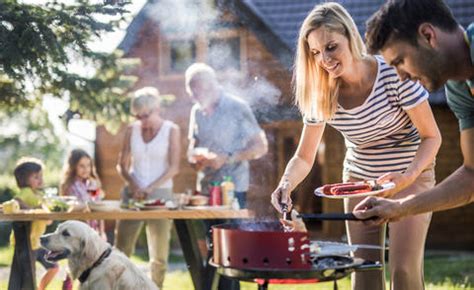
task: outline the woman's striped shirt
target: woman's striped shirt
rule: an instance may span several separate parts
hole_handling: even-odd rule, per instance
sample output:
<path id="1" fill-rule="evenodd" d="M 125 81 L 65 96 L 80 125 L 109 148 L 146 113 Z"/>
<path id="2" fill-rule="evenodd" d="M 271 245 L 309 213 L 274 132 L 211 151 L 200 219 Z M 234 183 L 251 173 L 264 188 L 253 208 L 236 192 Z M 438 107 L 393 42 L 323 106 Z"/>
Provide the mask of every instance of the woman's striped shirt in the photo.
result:
<path id="1" fill-rule="evenodd" d="M 385 63 L 381 56 L 376 56 L 378 67 L 377 76 L 371 93 L 362 105 L 348 110 L 344 109 L 339 105 L 334 117 L 327 123 L 343 134 L 347 150 L 344 163 L 344 176 L 362 179 L 371 179 L 376 178 L 387 172 L 401 172 L 405 171 L 414 158 L 421 141 L 418 131 L 411 121 L 406 111 L 428 99 L 429 94 L 420 84 L 410 81 L 401 81 L 397 75 L 395 69 Z M 315 119 L 304 118 L 305 124 L 309 125 L 322 123 Z"/>

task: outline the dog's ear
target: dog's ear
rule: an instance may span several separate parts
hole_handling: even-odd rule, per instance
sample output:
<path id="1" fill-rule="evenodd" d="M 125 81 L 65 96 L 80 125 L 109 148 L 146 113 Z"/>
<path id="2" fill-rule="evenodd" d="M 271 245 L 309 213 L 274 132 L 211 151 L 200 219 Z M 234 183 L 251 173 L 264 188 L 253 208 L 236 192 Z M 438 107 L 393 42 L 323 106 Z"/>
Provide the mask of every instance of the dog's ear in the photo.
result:
<path id="1" fill-rule="evenodd" d="M 103 250 L 103 246 L 99 237 L 91 228 L 90 231 L 85 232 L 81 237 L 80 245 L 81 249 L 80 253 L 85 260 L 86 258 L 87 263 L 96 261 L 100 256 Z"/>
<path id="2" fill-rule="evenodd" d="M 86 242 L 83 238 L 80 242 L 80 251 L 81 255 L 83 253 L 85 248 L 86 248 Z"/>

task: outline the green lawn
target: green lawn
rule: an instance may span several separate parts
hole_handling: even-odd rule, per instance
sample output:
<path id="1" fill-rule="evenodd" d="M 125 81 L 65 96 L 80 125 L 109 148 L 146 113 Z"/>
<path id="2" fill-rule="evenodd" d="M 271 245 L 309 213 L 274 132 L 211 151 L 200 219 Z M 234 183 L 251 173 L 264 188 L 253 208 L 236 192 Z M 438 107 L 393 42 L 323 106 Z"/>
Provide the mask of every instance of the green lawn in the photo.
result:
<path id="1" fill-rule="evenodd" d="M 447 253 L 433 252 L 427 252 L 425 260 L 425 277 L 427 290 L 445 290 L 474 289 L 474 253 L 461 253 L 451 252 Z M 193 290 L 192 282 L 188 271 L 174 271 L 167 274 L 164 287 L 165 290 Z M 316 286 L 312 284 L 292 286 L 288 285 L 270 285 L 269 290 L 328 290 L 332 289 L 332 283 L 321 283 Z M 7 267 L 11 263 L 12 253 L 11 249 L 4 247 L 0 249 L 0 267 Z M 133 261 L 138 264 L 146 262 L 146 252 L 132 257 Z M 338 282 L 339 289 L 350 289 L 350 279 L 346 278 Z M 257 289 L 256 285 L 252 283 L 242 283 L 241 290 L 253 290 Z M 53 284 L 47 289 L 52 290 L 61 290 L 61 281 L 55 280 Z M 182 258 L 178 256 L 170 256 L 170 262 L 175 263 L 182 262 Z M 7 289 L 7 281 L 3 279 L 0 283 L 0 290 Z M 60 265 L 65 265 L 64 260 Z"/>

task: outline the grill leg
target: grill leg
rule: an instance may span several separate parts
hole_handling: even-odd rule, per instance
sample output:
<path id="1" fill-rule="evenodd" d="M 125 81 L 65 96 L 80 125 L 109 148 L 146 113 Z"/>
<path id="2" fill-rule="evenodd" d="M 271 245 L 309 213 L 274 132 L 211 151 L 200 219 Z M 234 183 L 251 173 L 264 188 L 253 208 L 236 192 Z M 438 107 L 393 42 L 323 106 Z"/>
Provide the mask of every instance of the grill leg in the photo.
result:
<path id="1" fill-rule="evenodd" d="M 334 279 L 333 289 L 336 290 L 338 290 L 337 279 Z"/>
<path id="2" fill-rule="evenodd" d="M 258 284 L 258 290 L 267 290 L 268 288 L 268 280 L 265 280 L 263 284 Z"/>

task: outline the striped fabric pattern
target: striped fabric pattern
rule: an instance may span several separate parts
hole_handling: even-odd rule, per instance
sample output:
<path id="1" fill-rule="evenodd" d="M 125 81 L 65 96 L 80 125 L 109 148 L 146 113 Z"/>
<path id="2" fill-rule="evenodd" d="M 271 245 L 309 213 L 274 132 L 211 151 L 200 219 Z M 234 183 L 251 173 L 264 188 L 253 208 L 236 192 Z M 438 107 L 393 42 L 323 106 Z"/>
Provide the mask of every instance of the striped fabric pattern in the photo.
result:
<path id="1" fill-rule="evenodd" d="M 428 99 L 429 93 L 419 84 L 408 80 L 402 82 L 397 75 L 395 69 L 386 64 L 381 56 L 376 56 L 378 67 L 377 77 L 371 93 L 364 103 L 357 107 L 347 110 L 339 106 L 334 118 L 327 123 L 343 134 L 347 150 L 344 163 L 344 172 L 351 177 L 361 179 L 374 179 L 388 172 L 401 172 L 405 171 L 414 158 L 421 141 L 418 131 L 411 121 L 406 111 Z M 321 123 L 317 120 L 305 118 L 304 122 L 308 125 Z"/>

